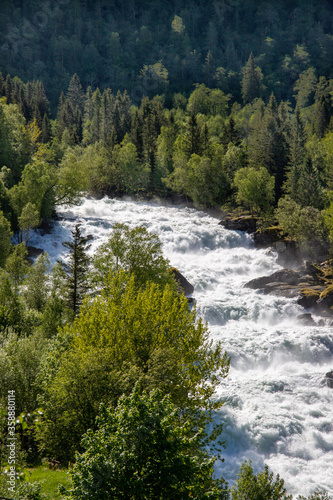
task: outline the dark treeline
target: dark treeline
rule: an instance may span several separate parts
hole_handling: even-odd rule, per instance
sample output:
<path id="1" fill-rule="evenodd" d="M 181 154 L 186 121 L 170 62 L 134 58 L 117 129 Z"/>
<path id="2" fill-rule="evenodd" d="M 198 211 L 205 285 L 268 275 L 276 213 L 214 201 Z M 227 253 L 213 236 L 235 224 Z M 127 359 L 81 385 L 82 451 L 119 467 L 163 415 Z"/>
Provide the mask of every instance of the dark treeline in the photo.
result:
<path id="1" fill-rule="evenodd" d="M 207 3 L 200 0 L 156 1 L 55 0 L 49 2 L 35 1 L 4 0 L 1 5 L 0 42 L 2 72 L 16 75 L 24 81 L 38 79 L 43 82 L 51 103 L 51 109 L 55 112 L 60 90 L 65 91 L 73 74 L 77 73 L 84 88 L 111 88 L 116 92 L 126 90 L 137 105 L 144 94 L 150 96 L 165 93 L 168 101 L 175 92 L 182 92 L 188 97 L 195 83 L 203 83 L 209 87 L 218 87 L 239 101 L 241 97 L 240 73 L 252 51 L 263 74 L 263 96 L 266 100 L 273 91 L 278 100 L 293 100 L 293 87 L 301 72 L 310 67 L 315 67 L 319 75 L 329 77 L 332 69 L 332 3 L 327 0 L 280 0 L 275 2 L 263 0 L 219 0 Z"/>

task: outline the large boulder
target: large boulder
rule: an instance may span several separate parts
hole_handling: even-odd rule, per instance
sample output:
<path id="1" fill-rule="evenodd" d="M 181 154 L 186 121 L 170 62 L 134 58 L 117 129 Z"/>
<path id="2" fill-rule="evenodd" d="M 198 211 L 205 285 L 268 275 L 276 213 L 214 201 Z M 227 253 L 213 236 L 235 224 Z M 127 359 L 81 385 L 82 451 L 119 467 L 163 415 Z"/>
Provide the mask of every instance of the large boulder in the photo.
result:
<path id="1" fill-rule="evenodd" d="M 192 294 L 194 290 L 194 289 L 193 285 L 189 283 L 187 279 L 175 268 L 174 267 L 170 269 L 170 270 L 173 274 L 176 281 L 180 290 L 187 296 Z"/>
<path id="2" fill-rule="evenodd" d="M 326 373 L 325 378 L 326 384 L 328 387 L 333 388 L 333 370 L 331 371 Z"/>
<path id="3" fill-rule="evenodd" d="M 287 289 L 291 289 L 299 284 L 302 277 L 301 271 L 296 271 L 288 269 L 284 269 L 276 272 L 269 276 L 262 277 L 254 279 L 247 283 L 245 286 L 252 289 L 259 289 L 268 294 L 274 294 L 275 291 L 283 288 Z"/>
<path id="4" fill-rule="evenodd" d="M 296 271 L 289 269 L 284 269 L 276 272 L 271 275 L 258 278 L 252 280 L 245 285 L 248 288 L 261 290 L 263 293 L 292 298 L 297 296 L 297 303 L 306 308 L 310 308 L 314 307 L 321 310 L 329 308 L 331 303 L 333 304 L 333 292 L 327 291 L 323 284 L 319 284 L 311 269 L 311 274 L 309 274 L 309 269 L 305 266 L 302 270 Z"/>
<path id="5" fill-rule="evenodd" d="M 254 233 L 257 229 L 257 224 L 258 218 L 251 216 L 241 216 L 227 215 L 218 223 L 227 229 L 232 230 L 236 230 L 243 231 L 249 233 Z"/>
<path id="6" fill-rule="evenodd" d="M 312 287 L 308 287 L 300 290 L 300 294 L 297 301 L 298 304 L 306 308 L 310 308 L 315 307 L 320 296 L 321 292 L 323 289 L 323 287 L 314 286 Z"/>

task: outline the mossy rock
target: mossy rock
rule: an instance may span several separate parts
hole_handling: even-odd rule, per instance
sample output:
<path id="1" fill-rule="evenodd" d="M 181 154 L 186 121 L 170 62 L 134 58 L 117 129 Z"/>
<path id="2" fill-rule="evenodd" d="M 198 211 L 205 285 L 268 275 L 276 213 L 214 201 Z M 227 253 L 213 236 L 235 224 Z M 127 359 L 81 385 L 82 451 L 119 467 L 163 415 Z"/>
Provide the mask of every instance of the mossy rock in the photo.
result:
<path id="1" fill-rule="evenodd" d="M 331 284 L 322 292 L 321 292 L 320 296 L 320 300 L 326 300 L 330 299 L 332 302 L 332 306 L 333 304 L 333 284 Z"/>
<path id="2" fill-rule="evenodd" d="M 312 288 L 305 288 L 301 290 L 301 294 L 305 297 L 307 298 L 316 297 L 317 300 L 320 297 L 321 293 L 320 291 Z"/>
<path id="3" fill-rule="evenodd" d="M 319 290 L 311 288 L 302 288 L 300 292 L 300 297 L 299 297 L 297 302 L 301 305 L 306 308 L 310 308 L 316 306 L 317 302 L 321 295 Z"/>

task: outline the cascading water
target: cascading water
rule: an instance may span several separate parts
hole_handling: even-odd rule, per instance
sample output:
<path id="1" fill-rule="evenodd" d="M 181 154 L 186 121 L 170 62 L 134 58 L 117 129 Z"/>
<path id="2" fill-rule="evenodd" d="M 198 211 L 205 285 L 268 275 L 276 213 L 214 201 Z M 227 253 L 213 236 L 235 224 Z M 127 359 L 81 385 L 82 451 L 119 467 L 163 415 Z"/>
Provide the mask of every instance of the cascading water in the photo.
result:
<path id="1" fill-rule="evenodd" d="M 216 464 L 216 473 L 232 483 L 235 479 L 242 461 L 251 459 L 255 471 L 263 470 L 264 464 L 284 478 L 289 493 L 308 495 L 317 487 L 323 487 L 333 494 L 333 390 L 324 384 L 324 374 L 333 368 L 333 335 L 330 326 L 303 326 L 296 317 L 304 311 L 294 300 L 264 295 L 242 286 L 250 279 L 272 273 L 280 268 L 272 251 L 255 249 L 249 235 L 227 230 L 218 225 L 216 219 L 193 209 L 167 206 L 151 203 L 105 199 L 97 201 L 86 198 L 79 207 L 65 207 L 58 213 L 63 219 L 56 223 L 52 233 L 42 236 L 36 232 L 30 244 L 48 251 L 52 262 L 65 257 L 67 251 L 60 242 L 70 240 L 74 222 L 78 220 L 82 223 L 82 233 L 93 235 L 91 253 L 106 240 L 115 222 L 122 222 L 131 226 L 144 225 L 150 231 L 158 234 L 163 244 L 163 250 L 171 265 L 177 267 L 195 287 L 194 296 L 197 302 L 197 312 L 208 322 L 212 338 L 221 340 L 231 359 L 231 366 L 228 378 L 222 381 L 217 395 L 226 402 L 216 418 L 224 422 L 224 437 L 226 441 L 225 462 Z"/>

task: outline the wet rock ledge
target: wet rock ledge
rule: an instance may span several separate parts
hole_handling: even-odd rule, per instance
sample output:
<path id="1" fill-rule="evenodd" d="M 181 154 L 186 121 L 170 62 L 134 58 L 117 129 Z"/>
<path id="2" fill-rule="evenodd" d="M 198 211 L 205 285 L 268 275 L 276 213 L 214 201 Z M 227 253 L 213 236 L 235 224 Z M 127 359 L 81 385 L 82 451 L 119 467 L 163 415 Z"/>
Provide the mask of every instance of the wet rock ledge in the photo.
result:
<path id="1" fill-rule="evenodd" d="M 263 293 L 290 298 L 297 298 L 297 303 L 305 308 L 323 316 L 333 316 L 333 260 L 327 260 L 327 255 L 324 251 L 322 256 L 318 256 L 319 263 L 306 262 L 302 264 L 307 256 L 297 250 L 295 244 L 291 241 L 281 238 L 280 229 L 276 226 L 263 230 L 258 230 L 258 218 L 249 216 L 236 216 L 228 213 L 219 223 L 227 229 L 244 231 L 252 235 L 256 248 L 263 248 L 272 247 L 279 253 L 278 261 L 282 266 L 290 265 L 298 270 L 286 268 L 276 272 L 269 276 L 265 276 L 252 280 L 245 285 L 246 287 L 259 290 Z M 304 321 L 309 321 L 308 317 L 304 317 Z"/>
<path id="2" fill-rule="evenodd" d="M 297 298 L 297 303 L 307 309 L 322 316 L 333 317 L 333 304 L 332 261 L 328 261 L 320 264 L 307 263 L 298 270 L 286 269 L 276 272 L 271 275 L 254 279 L 248 282 L 244 287 L 260 290 L 262 293 L 291 298 Z"/>

